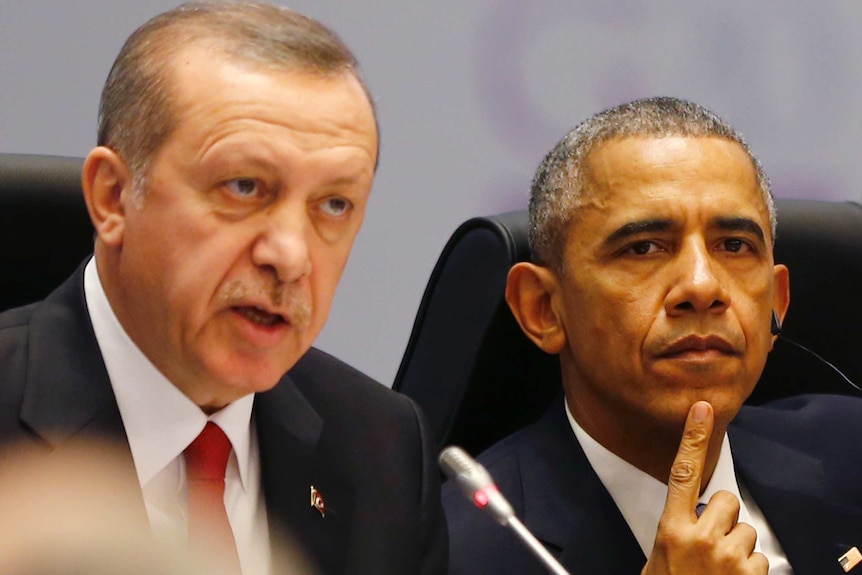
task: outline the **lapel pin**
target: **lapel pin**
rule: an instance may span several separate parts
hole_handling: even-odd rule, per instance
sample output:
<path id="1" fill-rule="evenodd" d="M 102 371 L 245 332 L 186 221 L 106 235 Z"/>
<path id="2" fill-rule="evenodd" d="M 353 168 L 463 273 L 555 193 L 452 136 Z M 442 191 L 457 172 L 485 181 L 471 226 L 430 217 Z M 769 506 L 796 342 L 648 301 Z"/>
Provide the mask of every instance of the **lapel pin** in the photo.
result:
<path id="1" fill-rule="evenodd" d="M 323 497 L 313 484 L 310 488 L 310 505 L 314 508 L 320 513 L 322 517 L 325 517 L 325 502 Z"/>
<path id="2" fill-rule="evenodd" d="M 862 562 L 862 554 L 857 547 L 854 546 L 837 560 L 845 572 L 849 572 Z"/>

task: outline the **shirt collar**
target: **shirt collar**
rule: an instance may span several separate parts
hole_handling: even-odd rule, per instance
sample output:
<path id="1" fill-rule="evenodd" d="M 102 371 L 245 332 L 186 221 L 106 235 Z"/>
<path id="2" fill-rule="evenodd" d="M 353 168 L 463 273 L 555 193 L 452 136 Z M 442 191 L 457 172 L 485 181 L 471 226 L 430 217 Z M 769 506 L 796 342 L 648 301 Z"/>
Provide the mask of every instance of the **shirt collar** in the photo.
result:
<path id="1" fill-rule="evenodd" d="M 250 425 L 254 395 L 250 394 L 235 401 L 209 417 L 160 372 L 129 337 L 114 313 L 101 283 L 94 257 L 86 265 L 84 276 L 84 287 L 86 303 L 96 337 L 117 402 L 131 450 L 139 481 L 142 487 L 179 456 L 203 429 L 207 421 L 211 420 L 222 428 L 232 445 L 244 490 L 248 488 Z"/>
<path id="2" fill-rule="evenodd" d="M 566 414 L 573 431 L 591 466 L 608 491 L 632 532 L 646 557 L 650 555 L 654 544 L 658 522 L 663 511 L 667 494 L 667 485 L 627 462 L 594 440 L 575 420 L 566 403 Z M 740 502 L 739 522 L 751 523 L 748 512 L 743 502 L 736 479 L 729 440 L 725 433 L 715 471 L 699 500 L 705 504 L 715 492 L 722 490 L 731 492 Z"/>

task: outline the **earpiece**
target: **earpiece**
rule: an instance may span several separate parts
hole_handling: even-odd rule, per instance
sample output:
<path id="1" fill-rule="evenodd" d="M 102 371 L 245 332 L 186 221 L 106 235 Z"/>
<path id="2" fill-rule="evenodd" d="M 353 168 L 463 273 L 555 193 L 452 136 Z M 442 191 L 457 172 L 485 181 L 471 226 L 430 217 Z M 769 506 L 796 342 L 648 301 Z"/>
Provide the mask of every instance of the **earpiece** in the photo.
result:
<path id="1" fill-rule="evenodd" d="M 782 327 L 779 319 L 776 312 L 773 309 L 771 320 L 771 326 L 770 330 L 772 335 L 776 336 L 781 334 Z"/>

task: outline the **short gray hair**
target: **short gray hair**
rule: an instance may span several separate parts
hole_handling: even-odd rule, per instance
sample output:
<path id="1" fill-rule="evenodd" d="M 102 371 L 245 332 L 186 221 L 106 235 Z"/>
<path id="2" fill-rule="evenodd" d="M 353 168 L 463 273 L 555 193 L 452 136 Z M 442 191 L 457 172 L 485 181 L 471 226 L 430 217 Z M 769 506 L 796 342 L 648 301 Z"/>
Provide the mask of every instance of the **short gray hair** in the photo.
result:
<path id="1" fill-rule="evenodd" d="M 315 20 L 287 8 L 258 2 L 196 2 L 187 3 L 154 17 L 139 28 L 129 37 L 115 60 L 102 92 L 99 113 L 98 144 L 113 149 L 128 163 L 137 183 L 141 185 L 152 158 L 176 127 L 179 120 L 175 96 L 169 73 L 176 53 L 197 42 L 212 45 L 214 52 L 242 61 L 279 69 L 331 76 L 347 73 L 354 75 L 361 84 L 373 108 L 374 103 L 357 70 L 357 60 L 336 34 Z"/>
<path id="2" fill-rule="evenodd" d="M 591 152 L 610 140 L 631 137 L 711 137 L 725 139 L 739 144 L 751 160 L 769 215 L 773 241 L 776 229 L 776 215 L 769 180 L 761 165 L 741 135 L 725 121 L 709 110 L 695 103 L 671 97 L 655 97 L 633 101 L 601 112 L 584 121 L 567 134 L 543 159 L 532 182 L 529 207 L 530 226 L 529 237 L 534 262 L 551 268 L 558 272 L 562 272 L 562 257 L 570 225 L 584 198 L 588 180 L 585 165 Z"/>

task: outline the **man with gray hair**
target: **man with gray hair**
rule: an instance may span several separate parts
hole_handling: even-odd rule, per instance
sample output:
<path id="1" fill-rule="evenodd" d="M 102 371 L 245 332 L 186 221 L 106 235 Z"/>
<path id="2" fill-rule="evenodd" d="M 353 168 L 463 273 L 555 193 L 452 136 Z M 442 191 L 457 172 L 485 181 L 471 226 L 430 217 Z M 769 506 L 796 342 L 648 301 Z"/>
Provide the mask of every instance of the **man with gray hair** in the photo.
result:
<path id="1" fill-rule="evenodd" d="M 759 408 L 742 406 L 758 381 L 789 304 L 789 271 L 772 260 L 776 218 L 768 179 L 741 136 L 715 114 L 695 104 L 674 98 L 649 98 L 614 107 L 588 119 L 563 138 L 541 163 L 532 185 L 529 215 L 533 261 L 515 264 L 508 275 L 506 299 L 524 334 L 545 352 L 559 355 L 564 396 L 537 422 L 494 445 L 480 457 L 527 526 L 573 574 L 776 574 L 817 575 L 842 572 L 839 558 L 862 540 L 862 442 L 836 449 L 836 436 L 861 437 L 861 402 L 852 398 L 800 397 Z M 541 574 L 543 568 L 509 532 L 493 525 L 487 516 L 464 504 L 454 485 L 445 485 L 444 500 L 450 532 L 450 573 Z"/>
<path id="2" fill-rule="evenodd" d="M 192 2 L 155 17 L 132 34 L 117 57 L 102 94 L 97 145 L 84 160 L 82 180 L 86 202 L 96 231 L 95 254 L 45 301 L 0 314 L 0 441 L 41 448 L 50 455 L 90 437 L 112 437 L 124 445 L 130 479 L 142 495 L 140 506 L 116 511 L 141 517 L 160 541 L 199 543 L 231 573 L 268 574 L 283 532 L 321 573 L 439 573 L 445 570 L 447 545 L 432 442 L 415 404 L 311 346 L 326 321 L 337 284 L 364 216 L 378 160 L 378 128 L 372 100 L 358 72 L 356 59 L 339 38 L 320 23 L 286 8 L 254 2 Z"/>

